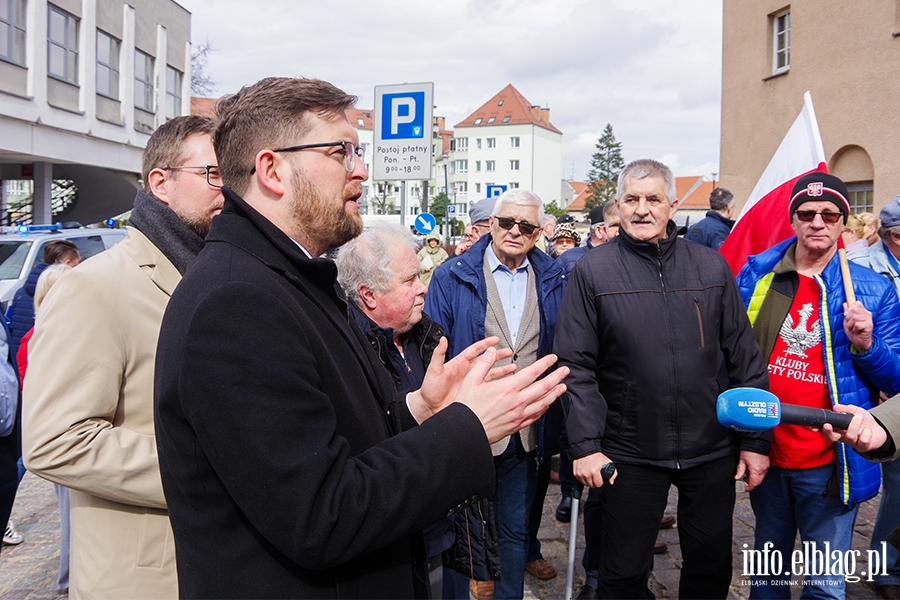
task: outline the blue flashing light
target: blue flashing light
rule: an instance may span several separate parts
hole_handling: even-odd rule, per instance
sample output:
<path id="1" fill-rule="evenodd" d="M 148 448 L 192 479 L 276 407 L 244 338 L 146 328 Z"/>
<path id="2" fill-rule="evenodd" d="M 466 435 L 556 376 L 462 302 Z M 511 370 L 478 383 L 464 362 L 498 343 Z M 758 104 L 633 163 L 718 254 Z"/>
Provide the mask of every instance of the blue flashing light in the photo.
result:
<path id="1" fill-rule="evenodd" d="M 105 223 L 108 227 L 112 228 L 116 225 L 116 220 L 113 218 L 108 218 L 105 222 Z"/>

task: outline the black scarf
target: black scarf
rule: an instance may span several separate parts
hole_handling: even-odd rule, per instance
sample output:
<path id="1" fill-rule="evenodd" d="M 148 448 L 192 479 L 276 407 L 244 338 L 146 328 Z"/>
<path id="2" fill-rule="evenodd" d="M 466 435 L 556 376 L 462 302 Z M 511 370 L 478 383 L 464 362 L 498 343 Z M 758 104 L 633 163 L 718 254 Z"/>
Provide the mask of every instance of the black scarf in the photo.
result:
<path id="1" fill-rule="evenodd" d="M 168 258 L 183 276 L 189 264 L 203 247 L 205 240 L 183 223 L 177 215 L 166 205 L 142 190 L 138 190 L 133 209 L 127 224 L 139 230 Z"/>

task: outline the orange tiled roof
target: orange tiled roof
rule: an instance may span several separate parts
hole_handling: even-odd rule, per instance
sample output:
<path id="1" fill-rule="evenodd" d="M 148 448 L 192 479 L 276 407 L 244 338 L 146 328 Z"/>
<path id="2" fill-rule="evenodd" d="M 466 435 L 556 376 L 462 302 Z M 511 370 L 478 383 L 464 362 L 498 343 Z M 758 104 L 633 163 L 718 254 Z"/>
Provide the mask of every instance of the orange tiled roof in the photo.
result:
<path id="1" fill-rule="evenodd" d="M 550 123 L 549 117 L 550 109 L 531 104 L 513 85 L 509 84 L 493 97 L 465 119 L 454 127 L 468 127 L 484 125 L 525 124 L 534 124 L 560 134 L 563 133 Z"/>
<path id="2" fill-rule="evenodd" d="M 590 194 L 587 182 L 583 182 L 568 180 L 568 184 L 572 187 L 574 194 L 573 201 L 565 207 L 565 211 L 577 211 L 582 212 L 585 207 L 585 200 Z"/>
<path id="3" fill-rule="evenodd" d="M 218 100 L 217 98 L 192 97 L 191 98 L 190 111 L 191 115 L 204 116 L 212 118 L 216 118 L 215 109 L 215 105 Z"/>
<path id="4" fill-rule="evenodd" d="M 355 128 L 372 130 L 374 113 L 371 109 L 360 109 L 355 107 L 351 107 L 347 111 L 348 118 L 351 124 Z"/>
<path id="5" fill-rule="evenodd" d="M 709 181 L 704 178 L 701 184 L 686 198 L 684 197 L 701 177 L 697 176 L 675 177 L 676 187 L 676 195 L 680 203 L 678 208 L 685 209 L 709 209 L 709 197 L 714 187 L 713 182 Z"/>

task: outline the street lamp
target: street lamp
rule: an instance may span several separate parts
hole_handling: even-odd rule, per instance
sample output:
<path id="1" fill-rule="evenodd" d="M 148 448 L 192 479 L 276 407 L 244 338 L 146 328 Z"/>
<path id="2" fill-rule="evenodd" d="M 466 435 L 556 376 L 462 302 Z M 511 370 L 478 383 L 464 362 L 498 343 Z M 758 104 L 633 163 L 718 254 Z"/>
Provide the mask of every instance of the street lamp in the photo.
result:
<path id="1" fill-rule="evenodd" d="M 445 198 L 445 209 L 444 232 L 445 240 L 449 238 L 449 197 L 448 174 L 449 155 L 444 154 L 441 159 L 443 164 L 445 184 L 444 188 Z"/>

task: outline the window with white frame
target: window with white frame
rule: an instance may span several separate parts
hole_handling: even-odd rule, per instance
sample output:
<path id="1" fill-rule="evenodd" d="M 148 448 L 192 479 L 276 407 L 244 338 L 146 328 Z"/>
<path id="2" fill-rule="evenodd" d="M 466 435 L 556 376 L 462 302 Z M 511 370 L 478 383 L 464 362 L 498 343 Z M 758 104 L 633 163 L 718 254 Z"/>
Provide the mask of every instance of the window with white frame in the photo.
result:
<path id="1" fill-rule="evenodd" d="M 495 161 L 491 160 L 489 160 L 485 163 L 486 167 L 486 171 L 490 172 L 495 171 Z"/>
<path id="2" fill-rule="evenodd" d="M 479 150 L 482 148 L 482 139 L 480 138 L 476 138 L 476 149 L 480 149 Z"/>
<path id="3" fill-rule="evenodd" d="M 456 151 L 468 151 L 468 138 L 456 138 Z"/>
<path id="4" fill-rule="evenodd" d="M 519 187 L 519 183 L 517 182 L 510 182 L 509 185 L 509 189 L 518 189 Z"/>
<path id="5" fill-rule="evenodd" d="M 846 183 L 849 194 L 848 200 L 852 214 L 857 214 L 861 212 L 870 212 L 874 210 L 874 190 L 873 181 L 868 181 L 850 182 Z"/>
<path id="6" fill-rule="evenodd" d="M 456 193 L 459 194 L 467 194 L 467 182 L 457 182 L 456 185 Z"/>
<path id="7" fill-rule="evenodd" d="M 477 194 L 481 194 L 481 183 L 476 183 L 475 186 L 475 193 Z"/>
<path id="8" fill-rule="evenodd" d="M 183 73 L 167 65 L 166 70 L 166 119 L 168 120 L 181 115 L 182 95 Z"/>
<path id="9" fill-rule="evenodd" d="M 153 87 L 153 57 L 139 50 L 135 49 L 134 59 L 135 65 L 135 78 L 134 101 L 135 107 L 154 113 Z"/>
<path id="10" fill-rule="evenodd" d="M 454 167 L 455 173 L 468 173 L 468 160 L 455 160 L 454 163 Z"/>
<path id="11" fill-rule="evenodd" d="M 779 74 L 788 71 L 790 67 L 790 11 L 786 10 L 773 16 L 773 74 Z"/>
<path id="12" fill-rule="evenodd" d="M 496 139 L 494 138 L 486 138 L 487 146 L 487 148 L 495 148 L 496 146 Z"/>
<path id="13" fill-rule="evenodd" d="M 512 148 L 516 148 L 520 147 L 520 137 L 518 136 L 514 136 L 510 138 L 511 146 Z"/>
<path id="14" fill-rule="evenodd" d="M 98 94 L 117 100 L 119 99 L 119 61 L 120 41 L 98 29 L 97 34 L 97 73 L 96 90 Z"/>
<path id="15" fill-rule="evenodd" d="M 0 0 L 0 58 L 21 65 L 25 65 L 25 43 L 26 37 L 25 0 Z"/>
<path id="16" fill-rule="evenodd" d="M 475 161 L 475 170 L 476 172 L 480 172 L 481 170 L 481 161 Z"/>
<path id="17" fill-rule="evenodd" d="M 48 75 L 74 84 L 78 84 L 78 39 L 79 21 L 75 16 L 48 3 Z"/>
<path id="18" fill-rule="evenodd" d="M 519 160 L 515 159 L 517 160 L 510 160 L 510 170 L 513 171 L 518 171 L 519 169 Z"/>

